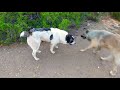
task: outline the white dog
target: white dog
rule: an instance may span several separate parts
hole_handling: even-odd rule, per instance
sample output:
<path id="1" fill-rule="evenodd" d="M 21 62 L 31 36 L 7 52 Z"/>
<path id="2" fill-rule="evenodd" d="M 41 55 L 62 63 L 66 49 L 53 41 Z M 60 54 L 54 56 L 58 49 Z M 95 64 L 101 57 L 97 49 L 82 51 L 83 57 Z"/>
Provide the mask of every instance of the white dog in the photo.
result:
<path id="1" fill-rule="evenodd" d="M 50 48 L 51 53 L 53 54 L 56 52 L 52 50 L 55 48 L 53 47 L 58 48 L 58 46 L 56 46 L 60 43 L 65 44 L 71 44 L 69 45 L 75 44 L 75 41 L 74 36 L 63 30 L 61 30 L 57 28 L 52 28 L 48 29 L 44 28 L 34 28 L 29 31 L 23 31 L 20 35 L 20 37 L 27 37 L 27 42 L 28 44 L 31 48 L 33 50 L 32 55 L 35 59 L 35 60 L 39 60 L 40 59 L 36 57 L 36 53 L 38 52 L 39 53 L 42 51 L 39 51 L 39 46 L 40 48 L 41 41 L 49 42 L 51 43 Z"/>

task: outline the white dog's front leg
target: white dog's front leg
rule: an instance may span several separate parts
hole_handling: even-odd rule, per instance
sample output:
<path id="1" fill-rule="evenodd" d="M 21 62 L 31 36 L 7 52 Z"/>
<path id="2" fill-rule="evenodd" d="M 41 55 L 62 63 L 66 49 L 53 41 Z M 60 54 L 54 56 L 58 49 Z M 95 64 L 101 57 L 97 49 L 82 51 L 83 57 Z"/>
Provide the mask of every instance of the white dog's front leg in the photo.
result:
<path id="1" fill-rule="evenodd" d="M 34 51 L 33 50 L 32 55 L 35 59 L 35 60 L 39 60 L 40 59 L 36 57 L 36 52 L 38 51 Z"/>
<path id="2" fill-rule="evenodd" d="M 51 44 L 50 49 L 51 53 L 54 54 L 56 52 L 54 51 L 53 50 L 55 45 L 53 44 Z"/>

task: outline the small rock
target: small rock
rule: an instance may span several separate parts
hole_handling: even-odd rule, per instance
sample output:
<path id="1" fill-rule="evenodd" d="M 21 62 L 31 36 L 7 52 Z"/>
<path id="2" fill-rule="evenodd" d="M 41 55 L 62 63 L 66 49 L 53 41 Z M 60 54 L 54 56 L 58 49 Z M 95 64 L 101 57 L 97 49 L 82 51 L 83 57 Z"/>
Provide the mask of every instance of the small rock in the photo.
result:
<path id="1" fill-rule="evenodd" d="M 39 67 L 40 66 L 35 67 L 38 69 Z"/>
<path id="2" fill-rule="evenodd" d="M 33 78 L 37 77 L 35 76 L 37 75 L 33 74 Z"/>
<path id="3" fill-rule="evenodd" d="M 17 77 L 19 75 L 16 74 L 15 76 Z"/>

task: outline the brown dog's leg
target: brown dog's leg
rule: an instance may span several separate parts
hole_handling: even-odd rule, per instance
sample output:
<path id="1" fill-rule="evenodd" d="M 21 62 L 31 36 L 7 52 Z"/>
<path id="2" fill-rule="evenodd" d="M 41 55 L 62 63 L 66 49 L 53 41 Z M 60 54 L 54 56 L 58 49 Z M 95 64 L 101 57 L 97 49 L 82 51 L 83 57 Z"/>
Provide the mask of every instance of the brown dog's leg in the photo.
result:
<path id="1" fill-rule="evenodd" d="M 119 53 L 115 53 L 114 56 L 113 68 L 110 72 L 110 73 L 112 76 L 116 75 L 117 71 L 117 68 L 120 64 L 120 54 Z"/>
<path id="2" fill-rule="evenodd" d="M 108 57 L 100 57 L 101 60 L 109 61 L 113 59 L 114 59 L 113 55 L 109 55 Z"/>
<path id="3" fill-rule="evenodd" d="M 101 50 L 101 47 L 98 45 L 99 46 L 94 49 L 96 50 L 93 50 L 93 53 L 96 54 Z"/>
<path id="4" fill-rule="evenodd" d="M 116 75 L 117 71 L 117 68 L 120 64 L 120 55 L 117 51 L 117 53 L 114 53 L 114 59 L 113 64 L 113 68 L 110 72 L 110 73 L 112 76 Z"/>
<path id="5" fill-rule="evenodd" d="M 117 64 L 113 63 L 113 68 L 110 72 L 110 75 L 115 76 L 117 72 Z"/>
<path id="6" fill-rule="evenodd" d="M 94 40 L 91 40 L 91 42 L 89 46 L 87 48 L 79 50 L 82 52 L 92 48 L 98 47 L 98 41 L 97 43 L 96 39 L 92 39 Z"/>

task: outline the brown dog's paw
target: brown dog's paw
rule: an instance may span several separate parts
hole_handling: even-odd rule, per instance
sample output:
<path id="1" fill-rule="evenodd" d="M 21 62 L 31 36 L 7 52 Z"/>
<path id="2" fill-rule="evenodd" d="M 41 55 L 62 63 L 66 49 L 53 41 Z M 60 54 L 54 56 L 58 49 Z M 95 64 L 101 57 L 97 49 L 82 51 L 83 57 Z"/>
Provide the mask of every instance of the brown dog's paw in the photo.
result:
<path id="1" fill-rule="evenodd" d="M 115 76 L 117 72 L 118 71 L 112 71 L 111 69 L 110 74 L 110 75 Z"/>
<path id="2" fill-rule="evenodd" d="M 81 48 L 80 52 L 84 52 L 86 50 L 82 49 Z"/>
<path id="3" fill-rule="evenodd" d="M 104 57 L 100 57 L 101 60 L 104 60 Z"/>

